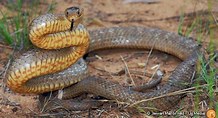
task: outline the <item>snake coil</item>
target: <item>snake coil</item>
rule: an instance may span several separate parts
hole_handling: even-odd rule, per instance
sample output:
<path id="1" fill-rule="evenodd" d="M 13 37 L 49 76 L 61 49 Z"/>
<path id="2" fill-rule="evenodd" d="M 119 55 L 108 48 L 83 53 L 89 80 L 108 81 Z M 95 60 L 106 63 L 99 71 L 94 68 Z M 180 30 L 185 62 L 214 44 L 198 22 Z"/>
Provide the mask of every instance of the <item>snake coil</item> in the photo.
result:
<path id="1" fill-rule="evenodd" d="M 62 89 L 66 87 L 63 94 L 63 100 L 80 94 L 84 92 L 88 92 L 105 97 L 109 99 L 115 99 L 122 102 L 126 102 L 131 104 L 141 100 L 160 96 L 172 92 L 186 88 L 191 85 L 191 79 L 195 70 L 195 66 L 197 59 L 198 46 L 193 40 L 163 30 L 139 27 L 117 27 L 88 31 L 86 29 L 81 23 L 83 15 L 83 10 L 77 7 L 66 8 L 65 14 L 56 15 L 52 14 L 47 14 L 40 16 L 32 21 L 30 28 L 29 36 L 33 44 L 38 47 L 23 54 L 18 58 L 16 58 L 8 70 L 7 79 L 7 84 L 10 89 L 16 92 L 25 93 L 42 93 Z M 159 90 L 147 93 L 143 93 L 130 90 L 107 80 L 91 77 L 85 80 L 84 78 L 88 76 L 87 67 L 84 60 L 80 59 L 84 54 L 93 51 L 108 48 L 122 48 L 153 49 L 168 53 L 180 58 L 183 62 L 177 67 L 169 78 L 168 82 Z M 174 96 L 169 96 L 152 100 L 154 101 L 144 102 L 138 105 L 150 107 L 149 106 L 164 110 L 173 106 L 181 99 L 181 95 Z M 73 107 L 68 100 L 64 101 L 64 100 L 59 103 L 66 107 Z"/>

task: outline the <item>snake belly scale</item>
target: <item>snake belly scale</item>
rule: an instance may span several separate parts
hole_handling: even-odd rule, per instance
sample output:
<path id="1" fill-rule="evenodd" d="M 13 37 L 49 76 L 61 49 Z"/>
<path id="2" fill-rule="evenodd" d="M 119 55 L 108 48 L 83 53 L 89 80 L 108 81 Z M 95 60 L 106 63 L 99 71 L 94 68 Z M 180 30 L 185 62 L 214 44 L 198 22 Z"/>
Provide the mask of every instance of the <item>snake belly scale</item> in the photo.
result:
<path id="1" fill-rule="evenodd" d="M 83 16 L 83 10 L 76 7 L 72 7 L 65 10 L 65 14 L 60 15 L 48 14 L 40 16 L 32 21 L 29 36 L 33 44 L 34 44 L 38 47 L 23 54 L 20 57 L 15 59 L 8 70 L 7 77 L 7 84 L 10 89 L 16 92 L 25 93 L 38 93 L 36 94 L 62 89 L 68 86 L 68 88 L 64 90 L 63 99 L 67 99 L 75 96 L 83 92 L 90 92 L 107 98 L 129 103 L 133 103 L 140 100 L 158 96 L 186 88 L 191 85 L 191 79 L 195 69 L 195 65 L 197 60 L 198 46 L 193 40 L 163 30 L 139 27 L 115 27 L 89 31 L 80 23 Z M 88 76 L 87 67 L 84 60 L 80 59 L 83 55 L 89 52 L 101 49 L 106 49 L 108 48 L 124 48 L 153 49 L 168 53 L 180 58 L 183 62 L 177 67 L 169 78 L 168 82 L 159 90 L 148 93 L 142 93 L 123 88 L 120 85 L 116 85 L 106 80 L 96 78 L 84 79 Z M 151 106 L 153 106 L 159 109 L 167 109 L 173 106 L 170 102 L 177 101 L 182 97 L 178 95 L 179 96 L 172 96 L 159 99 L 153 101 Z M 143 106 L 149 105 L 145 103 Z M 76 85 L 71 85 L 76 83 Z"/>

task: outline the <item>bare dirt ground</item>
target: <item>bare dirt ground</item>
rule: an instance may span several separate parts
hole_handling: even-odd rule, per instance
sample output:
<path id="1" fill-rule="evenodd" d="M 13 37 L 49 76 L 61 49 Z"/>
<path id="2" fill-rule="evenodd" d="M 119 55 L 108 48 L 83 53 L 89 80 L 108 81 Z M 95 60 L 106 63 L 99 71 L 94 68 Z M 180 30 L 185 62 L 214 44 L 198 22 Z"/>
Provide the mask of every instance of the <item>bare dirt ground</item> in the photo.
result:
<path id="1" fill-rule="evenodd" d="M 179 17 L 182 13 L 187 14 L 199 11 L 201 12 L 207 9 L 207 2 L 204 0 L 161 0 L 158 3 L 148 4 L 142 2 L 130 3 L 125 3 L 124 0 L 53 0 L 57 3 L 55 9 L 54 13 L 62 13 L 67 7 L 74 6 L 80 6 L 84 8 L 85 12 L 85 20 L 84 22 L 90 30 L 102 27 L 123 26 L 139 26 L 157 28 L 177 33 L 179 24 Z M 152 52 L 146 67 L 143 66 L 148 58 L 149 51 L 141 50 L 106 50 L 104 51 L 100 51 L 90 54 L 88 59 L 89 63 L 89 68 L 92 74 L 107 79 L 111 79 L 112 81 L 119 82 L 121 85 L 128 86 L 132 84 L 129 74 L 112 75 L 128 68 L 131 72 L 135 71 L 140 72 L 137 74 L 131 74 L 137 86 L 138 85 L 151 79 L 140 74 L 140 73 L 145 71 L 149 73 L 155 73 L 157 65 L 159 66 L 161 71 L 165 74 L 163 81 L 164 82 L 180 61 L 180 60 L 170 55 L 155 51 Z M 23 95 L 10 92 L 6 92 L 0 91 L 0 117 L 33 117 L 34 113 L 37 116 L 40 112 L 37 106 L 38 99 L 36 95 Z M 89 115 L 92 117 L 147 117 L 145 114 L 136 112 L 128 109 L 119 107 L 119 105 L 112 104 L 108 104 L 96 110 L 81 112 L 73 112 L 70 117 L 88 117 Z M 7 64 L 9 59 L 8 55 L 11 54 L 12 49 L 9 47 L 4 45 L 0 45 L 0 72 L 2 71 L 1 77 L 4 78 L 4 70 L 7 69 Z M 179 108 L 193 111 L 194 107 L 193 95 L 192 94 L 182 100 L 180 104 L 171 110 L 177 110 Z M 183 27 L 183 31 L 187 31 L 186 27 L 190 25 L 195 18 L 195 14 L 193 14 L 188 17 Z M 203 104 L 199 111 L 204 111 L 208 108 L 207 104 Z M 201 102 L 207 101 L 207 98 L 202 97 L 200 101 Z M 218 11 L 217 7 L 213 7 L 213 11 L 217 13 Z M 206 45 L 210 40 L 206 39 L 204 44 Z M 2 87 L 4 85 L 3 80 L 1 84 Z M 53 1 L 48 0 L 48 4 Z M 218 5 L 215 1 L 214 6 Z M 195 34 L 192 34 L 195 40 Z M 3 9 L 4 6 L 0 5 Z M 217 14 L 213 14 L 217 17 Z"/>

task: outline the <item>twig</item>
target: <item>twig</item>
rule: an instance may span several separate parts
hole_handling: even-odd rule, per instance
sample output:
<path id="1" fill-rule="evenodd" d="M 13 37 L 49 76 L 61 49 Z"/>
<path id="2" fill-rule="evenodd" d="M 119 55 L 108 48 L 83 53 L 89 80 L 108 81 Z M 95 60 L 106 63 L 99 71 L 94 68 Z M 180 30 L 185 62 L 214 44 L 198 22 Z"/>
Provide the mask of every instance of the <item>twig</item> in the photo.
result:
<path id="1" fill-rule="evenodd" d="M 15 35 L 15 34 L 23 31 L 23 27 L 22 29 L 20 29 L 10 34 L 11 36 Z"/>
<path id="2" fill-rule="evenodd" d="M 2 89 L 4 93 L 6 88 L 5 81 L 6 83 L 6 77 L 5 79 L 7 72 L 7 71 L 11 63 L 12 59 L 13 58 L 9 57 L 11 58 L 9 59 L 5 69 L 3 72 L 4 73 L 2 77 L 3 79 L 3 84 Z M 13 50 L 10 56 L 11 56 L 13 56 L 15 52 L 15 48 L 13 48 Z M 1 72 L 0 75 L 2 74 Z"/>
<path id="3" fill-rule="evenodd" d="M 59 112 L 57 113 L 51 113 L 37 114 L 32 116 L 39 117 L 48 117 L 52 116 L 54 117 L 57 116 L 55 117 L 60 116 L 58 117 L 66 115 L 72 115 L 72 113 L 68 113 L 68 114 L 67 113 Z"/>
<path id="4" fill-rule="evenodd" d="M 113 78 L 115 77 L 112 75 L 116 75 L 117 74 L 109 71 L 107 71 L 107 70 L 104 65 L 104 69 L 102 69 L 102 68 L 90 65 L 91 67 L 95 69 L 104 73 L 105 73 L 104 76 L 111 76 Z"/>
<path id="5" fill-rule="evenodd" d="M 0 43 L 0 47 L 9 49 L 13 49 L 11 48 L 13 47 L 5 45 L 1 44 Z"/>
<path id="6" fill-rule="evenodd" d="M 128 68 L 127 64 L 122 56 L 120 56 L 125 66 L 127 72 L 131 80 L 133 85 L 136 86 L 136 85 L 132 77 Z"/>
<path id="7" fill-rule="evenodd" d="M 56 97 L 58 96 L 53 97 L 53 99 L 50 98 L 52 98 L 52 94 L 54 93 L 51 92 L 49 97 L 47 101 L 44 105 L 44 107 L 43 105 L 44 109 L 43 110 L 45 109 L 46 105 L 50 102 L 54 102 L 51 104 L 58 105 L 53 107 L 50 109 L 46 109 L 49 111 L 53 111 L 57 109 L 62 109 L 66 111 L 68 113 L 70 113 L 70 110 L 64 107 L 61 103 L 56 100 Z M 58 98 L 58 100 L 59 100 L 59 99 Z M 66 113 L 65 112 L 65 114 L 66 114 Z M 43 112 L 43 111 L 42 111 L 42 112 Z"/>
<path id="8" fill-rule="evenodd" d="M 100 112 L 97 114 L 97 117 L 101 117 L 102 113 L 106 111 L 103 109 L 98 111 Z"/>
<path id="9" fill-rule="evenodd" d="M 152 75 L 149 81 L 151 81 L 156 74 L 160 67 L 160 65 L 158 65 L 155 70 L 155 71 Z"/>
<path id="10" fill-rule="evenodd" d="M 207 107 L 208 106 L 205 100 L 202 101 L 199 104 L 201 105 L 201 108 L 202 110 L 205 110 L 205 107 Z M 204 106 L 206 106 L 204 107 Z"/>
<path id="11" fill-rule="evenodd" d="M 212 16 L 215 23 L 215 25 L 217 25 L 218 27 L 218 21 L 217 23 L 218 18 L 217 20 L 213 13 L 211 13 Z"/>
<path id="12" fill-rule="evenodd" d="M 132 107 L 140 103 L 153 100 L 165 97 L 170 96 L 182 94 L 186 93 L 190 92 L 188 93 L 193 93 L 197 91 L 195 90 L 195 91 L 191 89 L 195 89 L 197 88 L 195 87 L 189 87 L 191 88 L 184 89 L 169 93 L 159 96 L 155 97 L 142 100 L 136 102 L 130 105 L 130 107 Z M 199 87 L 204 87 L 208 85 L 206 84 L 205 84 Z"/>
<path id="13" fill-rule="evenodd" d="M 49 95 L 49 98 L 48 99 L 44 99 L 46 100 L 44 101 L 42 109 L 40 111 L 41 113 L 44 112 L 46 105 L 48 105 L 49 101 L 50 101 L 52 96 L 52 91 Z"/>
<path id="14" fill-rule="evenodd" d="M 56 101 L 54 96 L 52 100 L 52 93 L 53 95 L 52 91 L 49 95 L 49 98 L 47 99 L 45 99 L 45 101 L 41 110 L 41 113 L 45 112 L 47 110 L 51 111 L 56 109 L 60 109 L 61 108 L 68 112 L 69 112 L 69 110 L 63 106 L 61 105 L 57 102 Z M 50 109 L 46 109 L 45 111 L 46 106 L 50 103 L 48 102 L 51 102 L 54 101 L 54 103 L 51 103 L 59 106 L 54 107 Z"/>
<path id="15" fill-rule="evenodd" d="M 169 96 L 177 95 L 187 93 L 193 93 L 197 91 L 185 91 L 183 92 L 174 92 L 163 95 L 151 98 L 138 101 L 130 105 L 130 107 L 134 106 L 140 103 L 149 101 L 161 98 Z"/>
<path id="16" fill-rule="evenodd" d="M 156 42 L 156 39 L 153 44 L 151 49 L 150 50 L 147 58 L 145 62 L 144 72 L 144 76 L 146 72 L 146 68 L 150 57 L 153 50 L 154 46 Z"/>
<path id="17" fill-rule="evenodd" d="M 28 107 L 28 109 L 32 114 L 36 114 L 38 113 Z"/>
<path id="18" fill-rule="evenodd" d="M 0 102 L 0 104 L 2 104 L 12 106 L 20 106 L 20 104 L 15 102 L 11 102 L 8 98 L 1 93 L 0 94 L 2 97 L 3 102 Z"/>
<path id="19" fill-rule="evenodd" d="M 6 75 L 6 73 L 8 69 L 11 62 L 11 59 L 9 59 L 7 64 L 6 65 L 5 69 L 3 69 L 5 70 L 1 72 L 0 75 L 2 75 L 3 74 L 2 78 L 4 79 Z"/>
<path id="20" fill-rule="evenodd" d="M 191 82 L 192 84 L 195 77 L 196 71 L 194 71 L 191 78 Z"/>

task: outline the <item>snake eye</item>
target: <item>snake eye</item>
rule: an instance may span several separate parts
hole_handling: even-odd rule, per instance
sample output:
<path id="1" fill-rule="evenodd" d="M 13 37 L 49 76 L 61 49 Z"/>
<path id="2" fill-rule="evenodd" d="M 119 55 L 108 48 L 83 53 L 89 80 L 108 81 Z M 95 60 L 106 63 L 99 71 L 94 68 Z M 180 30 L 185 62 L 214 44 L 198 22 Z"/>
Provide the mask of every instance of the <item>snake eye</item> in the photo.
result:
<path id="1" fill-rule="evenodd" d="M 78 8 L 77 13 L 79 16 L 80 14 L 80 10 Z"/>

